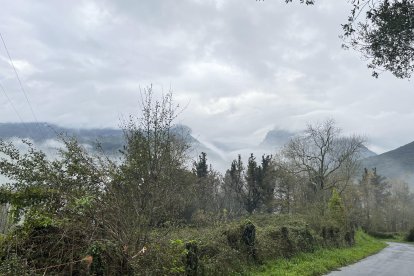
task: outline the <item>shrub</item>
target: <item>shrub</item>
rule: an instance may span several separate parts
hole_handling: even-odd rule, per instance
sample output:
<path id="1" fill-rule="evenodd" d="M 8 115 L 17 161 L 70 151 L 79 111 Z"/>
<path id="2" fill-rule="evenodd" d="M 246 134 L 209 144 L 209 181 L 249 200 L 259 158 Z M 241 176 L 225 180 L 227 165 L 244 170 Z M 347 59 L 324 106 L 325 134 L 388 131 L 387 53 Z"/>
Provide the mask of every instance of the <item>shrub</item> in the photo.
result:
<path id="1" fill-rule="evenodd" d="M 5 271 L 11 267 L 29 269 L 24 266 L 26 259 L 30 269 L 82 259 L 86 256 L 91 256 L 91 261 L 87 266 L 83 263 L 78 263 L 71 268 L 73 272 L 81 275 L 88 273 L 95 275 L 116 275 L 119 271 L 123 275 L 230 275 L 243 273 L 247 265 L 253 265 L 280 258 L 289 258 L 301 252 L 308 252 L 322 246 L 340 246 L 351 243 L 353 239 L 353 232 L 346 233 L 340 228 L 327 224 L 317 231 L 311 228 L 304 219 L 280 215 L 253 216 L 248 220 L 244 219 L 205 227 L 187 227 L 165 226 L 153 229 L 145 243 L 144 247 L 129 248 L 108 239 L 89 239 L 83 234 L 67 228 L 63 229 L 59 226 L 46 226 L 30 231 L 23 235 L 23 230 L 14 232 L 21 234 L 19 239 L 10 238 L 3 241 L 3 249 L 14 248 L 13 240 L 21 241 L 16 245 L 19 250 L 15 256 L 9 255 L 0 267 Z M 68 274 L 70 266 L 63 266 L 47 273 Z M 64 255 L 59 255 L 59 252 L 70 252 L 74 245 L 74 256 Z M 50 250 L 49 246 L 60 248 L 59 250 Z"/>
<path id="2" fill-rule="evenodd" d="M 72 231 L 72 229 L 64 229 L 57 226 L 48 225 L 44 226 L 37 226 L 29 229 L 25 226 L 17 227 L 7 235 L 2 245 L 0 257 L 7 267 L 15 267 L 19 264 L 24 264 L 24 268 L 29 272 L 40 271 L 47 267 L 54 266 L 52 269 L 48 269 L 48 273 L 62 274 L 69 273 L 69 269 L 73 272 L 84 272 L 85 266 L 80 262 L 74 262 L 80 260 L 84 257 L 82 254 L 86 246 L 85 237 L 82 233 Z M 72 252 L 72 254 L 67 254 L 67 252 Z M 4 276 L 9 274 L 0 274 Z"/>
<path id="3" fill-rule="evenodd" d="M 405 240 L 410 242 L 414 242 L 414 228 L 411 228 L 405 238 Z"/>
<path id="4" fill-rule="evenodd" d="M 285 258 L 289 258 L 300 252 L 306 252 L 313 251 L 318 245 L 319 240 L 320 240 L 314 232 L 309 229 L 306 223 L 302 222 L 302 224 L 296 224 L 293 226 L 288 224 L 285 226 L 270 225 L 258 230 L 258 254 L 262 260 L 269 260 L 283 257 Z"/>
<path id="5" fill-rule="evenodd" d="M 29 275 L 28 270 L 27 264 L 26 264 L 25 260 L 15 254 L 11 254 L 13 255 L 8 256 L 8 258 L 0 259 L 0 275 L 20 275 L 22 276 Z"/>
<path id="6" fill-rule="evenodd" d="M 169 239 L 169 237 L 161 236 L 159 232 L 151 237 L 146 246 L 132 256 L 132 265 L 134 269 L 134 273 L 140 275 L 182 275 L 186 270 L 186 256 L 188 251 L 186 248 L 186 243 L 181 239 Z"/>
<path id="7" fill-rule="evenodd" d="M 395 233 L 384 232 L 374 231 L 369 231 L 366 233 L 373 237 L 381 239 L 391 239 L 395 238 Z"/>

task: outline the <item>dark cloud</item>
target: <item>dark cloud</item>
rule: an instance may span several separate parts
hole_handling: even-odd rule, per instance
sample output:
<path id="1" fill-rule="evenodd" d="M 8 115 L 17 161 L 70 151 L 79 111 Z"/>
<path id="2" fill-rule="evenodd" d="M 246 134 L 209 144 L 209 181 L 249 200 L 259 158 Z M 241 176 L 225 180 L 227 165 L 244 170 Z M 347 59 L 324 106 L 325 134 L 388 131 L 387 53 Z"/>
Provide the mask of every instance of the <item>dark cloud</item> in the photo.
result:
<path id="1" fill-rule="evenodd" d="M 354 132 L 367 134 L 374 149 L 385 150 L 414 140 L 414 129 L 409 127 L 414 115 L 411 105 L 414 101 L 413 84 L 404 80 L 397 80 L 387 73 L 374 80 L 362 59 L 355 52 L 342 50 L 338 35 L 350 9 L 347 1 L 320 1 L 314 6 L 294 4 L 287 5 L 282 1 L 227 0 L 131 1 L 9 1 L 3 4 L 0 13 L 0 30 L 5 38 L 39 120 L 70 126 L 97 127 L 118 126 L 120 116 L 138 112 L 139 89 L 153 83 L 156 91 L 164 92 L 172 88 L 176 98 L 183 107 L 188 105 L 179 122 L 189 125 L 201 139 L 223 143 L 258 144 L 267 132 L 275 127 L 293 130 L 301 129 L 310 121 L 333 117 L 347 133 Z M 0 49 L 0 80 L 26 122 L 33 119 L 11 69 L 5 51 Z M 6 97 L 0 97 L 3 108 L 0 112 L 3 121 L 19 121 Z"/>

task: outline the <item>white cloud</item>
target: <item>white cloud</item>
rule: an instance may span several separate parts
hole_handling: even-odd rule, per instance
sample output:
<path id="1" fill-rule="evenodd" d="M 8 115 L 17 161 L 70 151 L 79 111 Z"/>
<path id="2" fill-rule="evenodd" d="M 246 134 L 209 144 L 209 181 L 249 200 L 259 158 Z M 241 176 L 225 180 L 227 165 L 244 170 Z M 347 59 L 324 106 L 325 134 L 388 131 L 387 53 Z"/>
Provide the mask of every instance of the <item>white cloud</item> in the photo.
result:
<path id="1" fill-rule="evenodd" d="M 314 7 L 292 3 L 287 5 L 282 1 L 252 1 L 194 0 L 172 1 L 161 0 L 143 1 L 74 1 L 58 2 L 52 1 L 36 2 L 20 0 L 3 3 L 0 13 L 0 24 L 11 54 L 25 86 L 30 100 L 39 120 L 70 126 L 97 127 L 118 126 L 120 116 L 138 112 L 139 89 L 153 83 L 156 91 L 166 91 L 171 87 L 181 106 L 188 106 L 179 121 L 187 124 L 205 140 L 231 142 L 237 144 L 259 144 L 266 130 L 275 127 L 298 130 L 308 122 L 334 116 L 346 132 L 360 132 L 369 136 L 373 147 L 380 149 L 389 149 L 402 143 L 414 140 L 414 129 L 410 128 L 412 120 L 413 85 L 410 81 L 398 80 L 386 73 L 378 79 L 373 79 L 363 60 L 355 52 L 342 50 L 338 35 L 351 7 L 344 1 L 320 0 Z M 0 49 L 0 80 L 26 122 L 33 119 L 10 66 L 5 51 Z M 19 121 L 8 104 L 0 113 L 2 120 Z"/>
<path id="2" fill-rule="evenodd" d="M 106 9 L 94 2 L 90 1 L 86 2 L 81 2 L 81 3 L 75 14 L 77 16 L 77 20 L 83 24 L 85 28 L 92 31 L 99 27 L 100 27 L 110 20 L 110 13 Z"/>

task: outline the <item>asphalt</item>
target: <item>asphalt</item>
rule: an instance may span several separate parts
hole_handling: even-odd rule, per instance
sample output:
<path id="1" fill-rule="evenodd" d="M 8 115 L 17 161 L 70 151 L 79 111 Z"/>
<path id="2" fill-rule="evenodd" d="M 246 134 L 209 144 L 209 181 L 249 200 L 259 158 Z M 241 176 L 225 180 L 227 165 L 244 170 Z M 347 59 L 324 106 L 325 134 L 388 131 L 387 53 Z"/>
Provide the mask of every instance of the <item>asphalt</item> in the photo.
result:
<path id="1" fill-rule="evenodd" d="M 326 275 L 333 276 L 368 276 L 372 275 L 379 276 L 414 276 L 414 246 L 409 244 L 388 242 L 388 246 L 377 254 L 368 257 L 354 264 L 342 268 L 337 271 L 334 271 Z"/>

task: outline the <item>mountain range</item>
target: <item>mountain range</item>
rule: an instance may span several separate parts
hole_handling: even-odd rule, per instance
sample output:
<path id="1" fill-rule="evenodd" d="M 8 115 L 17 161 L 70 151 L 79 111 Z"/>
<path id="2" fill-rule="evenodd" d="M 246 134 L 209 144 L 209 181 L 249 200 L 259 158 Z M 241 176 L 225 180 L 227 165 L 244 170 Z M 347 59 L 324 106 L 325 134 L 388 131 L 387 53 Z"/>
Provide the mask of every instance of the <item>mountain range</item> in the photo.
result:
<path id="1" fill-rule="evenodd" d="M 45 123 L 0 123 L 0 138 L 8 140 L 12 139 L 16 140 L 23 139 L 29 139 L 33 141 L 37 147 L 48 152 L 52 152 L 54 148 L 58 147 L 57 136 L 62 134 L 76 137 L 81 144 L 87 148 L 92 150 L 97 147 L 98 142 L 104 151 L 108 154 L 117 154 L 124 144 L 123 132 L 121 129 L 101 128 L 77 129 L 79 128 L 65 128 L 57 125 Z M 273 153 L 283 146 L 295 134 L 282 130 L 270 131 L 260 145 L 254 146 L 240 145 L 232 143 L 231 144 L 215 141 L 207 141 L 192 135 L 190 128 L 184 125 L 176 125 L 171 130 L 184 137 L 191 146 L 189 155 L 192 159 L 196 159 L 202 152 L 206 152 L 209 163 L 213 164 L 213 168 L 224 171 L 230 166 L 232 160 L 237 158 L 238 153 L 245 159 L 252 153 L 256 156 Z"/>
<path id="2" fill-rule="evenodd" d="M 87 149 L 95 149 L 98 141 L 106 153 L 111 154 L 117 154 L 124 144 L 123 133 L 121 129 L 102 128 L 86 129 L 66 128 L 51 124 L 43 123 L 0 123 L 0 138 L 8 140 L 13 139 L 20 138 L 30 139 L 41 149 L 50 151 L 51 148 L 55 148 L 59 146 L 56 139 L 59 134 L 65 134 L 71 136 L 75 136 Z M 209 163 L 213 164 L 213 168 L 223 172 L 230 166 L 231 161 L 241 154 L 243 159 L 247 159 L 251 153 L 258 157 L 264 154 L 270 154 L 275 153 L 281 149 L 287 142 L 298 134 L 293 132 L 281 129 L 275 129 L 268 132 L 260 143 L 256 145 L 243 145 L 231 144 L 214 141 L 206 141 L 198 137 L 194 137 L 189 127 L 182 125 L 173 126 L 173 131 L 183 136 L 191 146 L 189 156 L 194 159 L 202 152 L 206 152 Z M 382 154 L 378 155 L 365 147 L 361 153 L 361 162 L 363 167 L 370 168 L 377 168 L 378 173 L 388 178 L 398 178 L 403 180 L 414 186 L 414 141 L 408 144 Z"/>

